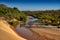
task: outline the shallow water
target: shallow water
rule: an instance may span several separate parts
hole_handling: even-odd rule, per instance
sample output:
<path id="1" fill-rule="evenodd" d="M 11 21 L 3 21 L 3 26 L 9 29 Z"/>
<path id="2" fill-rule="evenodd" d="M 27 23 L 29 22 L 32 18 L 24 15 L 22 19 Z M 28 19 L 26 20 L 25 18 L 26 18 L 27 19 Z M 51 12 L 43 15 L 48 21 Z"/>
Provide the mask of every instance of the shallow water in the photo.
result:
<path id="1" fill-rule="evenodd" d="M 27 36 L 31 36 L 33 34 L 32 31 L 31 31 L 28 29 L 24 27 L 20 27 L 20 25 L 17 25 L 16 30 L 17 32 L 24 36 L 26 35 Z"/>

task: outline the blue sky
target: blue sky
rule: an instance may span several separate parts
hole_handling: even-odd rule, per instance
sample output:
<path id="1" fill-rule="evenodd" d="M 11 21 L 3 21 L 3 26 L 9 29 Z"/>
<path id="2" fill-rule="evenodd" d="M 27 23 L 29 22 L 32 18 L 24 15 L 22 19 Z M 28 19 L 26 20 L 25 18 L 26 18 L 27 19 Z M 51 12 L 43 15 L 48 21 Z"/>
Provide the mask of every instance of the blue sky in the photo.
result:
<path id="1" fill-rule="evenodd" d="M 16 7 L 20 10 L 26 10 L 24 11 L 29 10 L 53 10 L 60 9 L 60 0 L 0 0 L 0 4 L 4 4 L 10 7 Z"/>

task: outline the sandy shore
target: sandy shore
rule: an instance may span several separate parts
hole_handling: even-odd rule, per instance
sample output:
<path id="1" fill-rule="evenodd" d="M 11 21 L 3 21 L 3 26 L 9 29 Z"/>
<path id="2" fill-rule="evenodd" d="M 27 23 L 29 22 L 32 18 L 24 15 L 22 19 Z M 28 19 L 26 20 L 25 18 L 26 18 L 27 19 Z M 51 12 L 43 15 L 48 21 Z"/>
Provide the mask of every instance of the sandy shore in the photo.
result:
<path id="1" fill-rule="evenodd" d="M 32 28 L 30 29 L 40 35 L 40 37 L 44 38 L 44 40 L 60 40 L 60 30 L 57 28 Z"/>
<path id="2" fill-rule="evenodd" d="M 17 28 L 13 28 L 5 21 L 1 21 L 0 19 L 0 40 L 60 40 L 60 29 L 56 28 L 29 28 L 21 27 L 20 29 L 19 25 Z"/>

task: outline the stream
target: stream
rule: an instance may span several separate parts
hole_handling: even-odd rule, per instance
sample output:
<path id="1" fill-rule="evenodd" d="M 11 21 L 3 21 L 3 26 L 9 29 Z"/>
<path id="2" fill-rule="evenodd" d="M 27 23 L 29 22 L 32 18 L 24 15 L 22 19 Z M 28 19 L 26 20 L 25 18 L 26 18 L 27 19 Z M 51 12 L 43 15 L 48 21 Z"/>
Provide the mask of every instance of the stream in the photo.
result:
<path id="1" fill-rule="evenodd" d="M 32 35 L 32 31 L 31 31 L 28 29 L 24 27 L 20 27 L 20 25 L 17 25 L 16 29 L 17 31 L 18 32 L 22 35 L 26 34 L 24 35 L 29 36 L 30 35 L 31 36 Z"/>
<path id="2" fill-rule="evenodd" d="M 16 28 L 16 30 L 19 34 L 21 36 L 27 39 L 28 40 L 40 40 L 40 36 L 37 34 L 33 32 L 31 32 L 33 31 L 28 29 L 30 28 L 20 27 L 20 24 L 18 24 Z"/>

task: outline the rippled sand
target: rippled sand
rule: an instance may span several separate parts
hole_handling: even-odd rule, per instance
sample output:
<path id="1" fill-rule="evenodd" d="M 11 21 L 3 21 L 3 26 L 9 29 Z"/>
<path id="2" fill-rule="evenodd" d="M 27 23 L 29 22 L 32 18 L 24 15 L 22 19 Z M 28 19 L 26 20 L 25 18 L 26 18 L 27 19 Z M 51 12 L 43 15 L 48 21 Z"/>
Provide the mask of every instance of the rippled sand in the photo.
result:
<path id="1" fill-rule="evenodd" d="M 31 28 L 31 30 L 32 30 L 38 34 L 41 35 L 39 36 L 45 39 L 43 40 L 60 40 L 60 30 L 57 28 Z"/>

